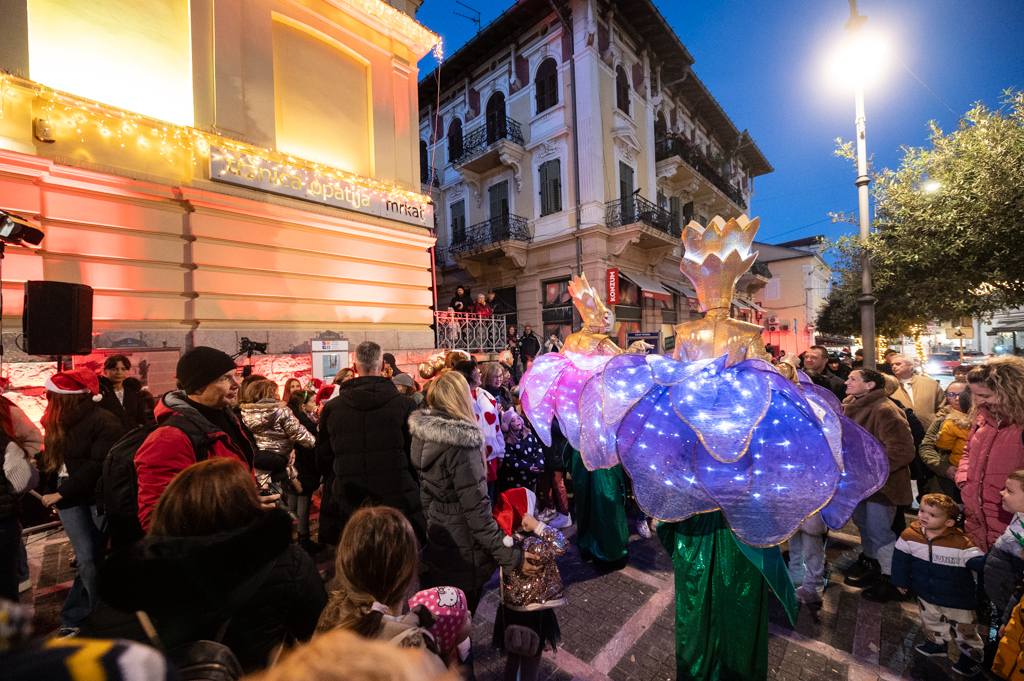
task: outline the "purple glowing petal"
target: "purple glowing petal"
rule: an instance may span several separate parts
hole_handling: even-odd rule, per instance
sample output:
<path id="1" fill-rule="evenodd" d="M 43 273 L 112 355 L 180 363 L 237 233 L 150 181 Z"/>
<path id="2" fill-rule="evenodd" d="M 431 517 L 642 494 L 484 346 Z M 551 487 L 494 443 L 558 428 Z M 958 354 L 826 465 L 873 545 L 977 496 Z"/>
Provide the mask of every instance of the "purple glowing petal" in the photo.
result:
<path id="1" fill-rule="evenodd" d="M 580 453 L 586 467 L 590 470 L 611 467 L 619 463 L 616 447 L 616 432 L 620 424 L 607 424 L 603 416 L 601 380 L 599 375 L 588 380 L 582 392 L 580 424 Z"/>
<path id="2" fill-rule="evenodd" d="M 845 416 L 840 416 L 845 472 L 841 477 L 832 500 L 821 511 L 822 519 L 828 527 L 839 530 L 850 520 L 854 509 L 860 501 L 869 497 L 880 489 L 888 479 L 889 467 L 888 459 L 880 443 L 864 429 Z"/>

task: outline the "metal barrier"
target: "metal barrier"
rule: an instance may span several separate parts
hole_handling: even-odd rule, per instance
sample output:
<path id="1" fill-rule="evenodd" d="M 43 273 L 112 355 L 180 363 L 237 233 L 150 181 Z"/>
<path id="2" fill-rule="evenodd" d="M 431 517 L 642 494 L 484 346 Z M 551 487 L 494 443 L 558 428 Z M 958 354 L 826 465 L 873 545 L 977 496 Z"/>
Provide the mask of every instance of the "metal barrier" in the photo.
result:
<path id="1" fill-rule="evenodd" d="M 459 349 L 474 352 L 498 353 L 506 349 L 506 341 L 507 327 L 505 315 L 484 316 L 472 313 L 460 313 L 444 311 L 434 312 L 436 328 L 435 339 L 437 348 L 449 350 Z"/>

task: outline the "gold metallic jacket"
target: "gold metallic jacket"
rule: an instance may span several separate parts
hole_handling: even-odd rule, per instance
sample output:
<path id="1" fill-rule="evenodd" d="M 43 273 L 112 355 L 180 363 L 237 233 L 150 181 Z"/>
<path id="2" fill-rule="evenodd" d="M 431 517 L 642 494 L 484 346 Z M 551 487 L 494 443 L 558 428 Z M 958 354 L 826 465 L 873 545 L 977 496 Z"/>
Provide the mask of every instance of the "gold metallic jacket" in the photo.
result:
<path id="1" fill-rule="evenodd" d="M 242 420 L 255 437 L 257 447 L 262 450 L 288 457 L 295 444 L 312 449 L 315 445 L 315 438 L 298 420 L 288 407 L 284 403 L 270 399 L 266 399 L 259 402 L 241 405 Z"/>
<path id="2" fill-rule="evenodd" d="M 525 554 L 535 556 L 535 562 L 540 562 L 542 568 L 536 575 L 526 576 L 520 568 L 510 572 L 502 568 L 502 601 L 505 606 L 513 610 L 527 611 L 551 608 L 565 604 L 562 581 L 555 559 L 567 551 L 567 543 L 561 532 L 554 528 L 545 525 L 539 535 L 520 533 L 515 535 L 517 545 L 523 549 Z"/>

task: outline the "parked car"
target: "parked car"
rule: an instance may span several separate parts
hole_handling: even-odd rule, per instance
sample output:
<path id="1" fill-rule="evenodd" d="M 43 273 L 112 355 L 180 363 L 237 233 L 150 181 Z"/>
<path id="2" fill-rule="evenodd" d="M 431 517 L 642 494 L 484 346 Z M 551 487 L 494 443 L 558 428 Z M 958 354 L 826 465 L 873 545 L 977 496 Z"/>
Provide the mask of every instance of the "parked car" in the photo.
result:
<path id="1" fill-rule="evenodd" d="M 952 375 L 954 368 L 960 365 L 958 354 L 940 353 L 930 353 L 927 357 L 925 364 L 925 372 L 931 375 L 944 374 Z"/>

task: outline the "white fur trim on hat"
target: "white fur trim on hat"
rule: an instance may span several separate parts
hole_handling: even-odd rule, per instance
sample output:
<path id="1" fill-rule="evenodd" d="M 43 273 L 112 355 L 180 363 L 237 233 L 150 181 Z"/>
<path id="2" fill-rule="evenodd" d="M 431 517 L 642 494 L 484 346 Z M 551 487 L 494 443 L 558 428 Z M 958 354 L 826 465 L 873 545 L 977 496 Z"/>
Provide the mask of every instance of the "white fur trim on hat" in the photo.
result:
<path id="1" fill-rule="evenodd" d="M 53 382 L 52 377 L 46 379 L 45 384 L 46 389 L 49 391 L 60 394 L 87 394 L 91 392 L 88 388 L 72 389 L 64 389 L 59 387 Z"/>
<path id="2" fill-rule="evenodd" d="M 504 546 L 510 548 L 514 546 L 514 540 L 511 536 L 507 535 L 503 537 L 503 542 Z"/>

